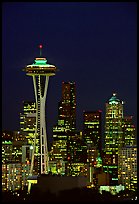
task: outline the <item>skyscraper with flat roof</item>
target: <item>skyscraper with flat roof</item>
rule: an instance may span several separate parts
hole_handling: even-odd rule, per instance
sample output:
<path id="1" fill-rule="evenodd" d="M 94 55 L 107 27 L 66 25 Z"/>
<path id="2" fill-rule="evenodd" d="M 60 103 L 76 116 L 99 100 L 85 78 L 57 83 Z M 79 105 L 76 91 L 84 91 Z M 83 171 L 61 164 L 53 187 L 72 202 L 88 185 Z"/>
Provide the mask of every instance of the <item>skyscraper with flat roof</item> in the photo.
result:
<path id="1" fill-rule="evenodd" d="M 101 129 L 102 121 L 101 113 L 102 111 L 100 110 L 96 110 L 98 111 L 84 111 L 83 114 L 83 137 L 87 145 L 92 144 L 92 146 L 96 147 L 97 151 L 98 149 L 101 154 L 102 146 L 102 133 Z"/>
<path id="2" fill-rule="evenodd" d="M 75 130 L 76 128 L 76 89 L 75 82 L 62 82 L 62 97 L 60 102 L 59 103 L 58 115 L 58 119 L 63 121 L 64 123 L 64 127 L 71 130 Z"/>
<path id="3" fill-rule="evenodd" d="M 133 123 L 133 117 L 131 116 L 124 116 L 123 121 L 122 127 L 123 131 L 124 143 L 125 146 L 130 145 L 128 146 L 132 146 L 136 145 L 135 131 L 135 127 Z"/>
<path id="4" fill-rule="evenodd" d="M 25 139 L 27 143 L 28 144 L 33 145 L 35 136 L 36 120 L 36 103 L 33 101 L 23 101 L 23 110 L 21 114 L 20 112 L 20 131 L 22 135 Z M 38 139 L 36 142 L 36 147 L 38 144 Z M 37 150 L 38 152 L 38 147 Z"/>
<path id="5" fill-rule="evenodd" d="M 76 130 L 76 93 L 75 82 L 62 82 L 62 96 L 60 101 L 58 104 L 58 119 L 57 123 L 53 128 L 53 145 L 52 149 L 53 153 L 53 159 L 59 160 L 61 159 L 66 160 L 67 158 L 67 148 L 68 132 L 75 132 Z"/>

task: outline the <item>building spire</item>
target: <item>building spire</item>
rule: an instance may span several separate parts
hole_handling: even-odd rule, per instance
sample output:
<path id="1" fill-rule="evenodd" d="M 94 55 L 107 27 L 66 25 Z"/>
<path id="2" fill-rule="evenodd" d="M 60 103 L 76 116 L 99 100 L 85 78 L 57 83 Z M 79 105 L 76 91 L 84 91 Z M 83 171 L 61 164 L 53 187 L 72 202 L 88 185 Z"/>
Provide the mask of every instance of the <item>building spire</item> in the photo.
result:
<path id="1" fill-rule="evenodd" d="M 40 51 L 40 58 L 42 55 L 42 45 L 41 44 L 39 45 Z"/>

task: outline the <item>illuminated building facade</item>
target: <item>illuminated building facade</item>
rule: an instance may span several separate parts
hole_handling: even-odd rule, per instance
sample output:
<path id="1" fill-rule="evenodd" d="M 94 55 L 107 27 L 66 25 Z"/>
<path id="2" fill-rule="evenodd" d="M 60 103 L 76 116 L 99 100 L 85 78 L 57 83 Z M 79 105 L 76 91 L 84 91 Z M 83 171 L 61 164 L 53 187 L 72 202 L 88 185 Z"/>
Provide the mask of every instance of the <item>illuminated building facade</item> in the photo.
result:
<path id="1" fill-rule="evenodd" d="M 29 175 L 29 171 L 30 167 L 28 164 L 14 163 L 15 164 L 11 163 L 12 164 L 2 164 L 2 191 L 6 191 L 8 190 L 12 191 L 19 190 L 21 188 L 22 190 L 25 188 L 23 187 L 27 185 L 27 176 Z"/>
<path id="2" fill-rule="evenodd" d="M 76 89 L 75 82 L 62 82 L 62 97 L 60 103 L 59 101 L 58 115 L 58 119 L 62 122 L 63 120 L 63 127 L 67 128 L 65 129 L 75 130 L 76 128 Z"/>
<path id="3" fill-rule="evenodd" d="M 124 116 L 123 121 L 122 127 L 123 131 L 124 145 L 125 146 L 130 145 L 128 146 L 132 146 L 136 144 L 135 133 L 135 127 L 132 120 L 133 120 L 133 117 L 131 116 Z"/>
<path id="4" fill-rule="evenodd" d="M 18 141 L 22 141 L 24 144 L 25 140 L 25 136 L 20 132 L 22 131 L 13 131 L 13 140 L 14 142 Z"/>
<path id="5" fill-rule="evenodd" d="M 22 146 L 24 143 L 24 141 L 21 134 L 20 135 L 20 131 L 14 131 L 10 133 L 8 132 L 3 132 L 2 139 L 2 163 L 5 164 L 21 162 L 22 154 Z"/>
<path id="6" fill-rule="evenodd" d="M 105 149 L 104 151 L 106 155 L 104 157 L 104 167 L 103 165 L 104 172 L 106 172 L 110 174 L 110 180 L 111 178 L 110 185 L 116 185 L 118 182 L 118 149 L 122 147 L 124 143 L 123 132 L 122 128 L 123 116 L 123 101 L 120 101 L 117 97 L 115 92 L 106 104 L 105 124 Z"/>
<path id="7" fill-rule="evenodd" d="M 87 169 L 88 180 L 90 184 L 96 187 L 97 184 L 95 176 L 96 176 L 95 172 L 96 166 L 96 160 L 99 152 L 101 155 L 102 147 L 102 135 L 101 137 L 102 133 L 101 129 L 102 121 L 101 110 L 96 110 L 98 111 L 84 111 L 83 114 L 83 138 L 87 146 Z"/>
<path id="8" fill-rule="evenodd" d="M 51 173 L 57 175 L 65 175 L 65 164 L 66 162 L 62 160 L 57 160 L 53 161 L 55 160 L 51 161 L 49 159 L 49 163 L 50 171 Z"/>
<path id="9" fill-rule="evenodd" d="M 121 185 L 112 186 L 106 185 L 107 186 L 104 185 L 100 186 L 99 191 L 102 195 L 102 191 L 106 191 L 111 193 L 112 195 L 116 195 L 117 194 L 121 191 L 124 191 L 125 189 L 125 187 Z"/>
<path id="10" fill-rule="evenodd" d="M 137 190 L 137 146 L 127 146 L 119 150 L 118 159 L 118 180 L 119 184 L 124 185 L 126 189 L 133 190 Z"/>
<path id="11" fill-rule="evenodd" d="M 32 156 L 33 146 L 31 145 L 23 145 L 22 148 L 22 163 L 25 164 L 31 164 L 31 160 Z"/>
<path id="12" fill-rule="evenodd" d="M 12 155 L 13 145 L 12 147 L 13 141 L 13 137 L 14 139 L 13 134 L 13 132 L 11 131 L 2 131 L 2 164 L 6 164 L 12 161 Z"/>
<path id="13" fill-rule="evenodd" d="M 13 131 L 9 131 L 5 130 L 3 131 L 2 132 L 2 141 L 8 141 L 6 142 L 11 141 L 12 142 L 14 138 L 13 133 Z"/>
<path id="14" fill-rule="evenodd" d="M 50 76 L 54 76 L 56 71 L 56 67 L 47 63 L 47 59 L 43 57 L 41 57 L 41 53 L 42 45 L 40 45 L 40 57 L 35 59 L 34 63 L 30 65 L 27 65 L 24 70 L 28 76 L 32 76 L 33 78 L 34 89 L 36 102 L 36 120 L 35 133 L 33 153 L 32 160 L 31 164 L 30 175 L 32 175 L 34 163 L 35 150 L 36 142 L 36 138 L 38 141 L 38 167 L 38 173 L 41 174 L 45 174 L 49 172 L 49 162 L 48 151 L 47 140 L 45 116 L 45 107 L 46 97 L 48 86 L 49 78 Z"/>
<path id="15" fill-rule="evenodd" d="M 21 163 L 22 161 L 22 145 L 23 145 L 25 144 L 21 141 L 14 141 L 13 143 L 12 158 L 13 163 Z"/>
<path id="16" fill-rule="evenodd" d="M 75 133 L 69 132 L 67 143 L 67 170 L 66 168 L 67 175 L 69 175 L 76 176 L 81 174 L 81 172 L 84 176 L 87 172 L 85 167 L 87 163 L 87 147 L 83 139 L 80 138 L 80 133 Z"/>
<path id="17" fill-rule="evenodd" d="M 23 101 L 23 113 L 20 113 L 20 131 L 22 135 L 22 137 L 24 137 L 27 143 L 28 144 L 33 145 L 34 140 L 35 136 L 36 119 L 36 103 L 31 101 Z M 38 140 L 36 140 L 36 152 L 38 152 Z"/>
<path id="18" fill-rule="evenodd" d="M 123 145 L 123 133 L 122 129 L 123 113 L 123 102 L 121 101 L 117 98 L 115 93 L 113 93 L 113 95 L 106 104 L 106 108 L 105 123 L 105 148 L 106 154 L 117 155 L 118 153 L 118 149 L 122 147 Z M 113 163 L 115 163 L 114 160 Z"/>
<path id="19" fill-rule="evenodd" d="M 83 136 L 86 143 L 86 144 L 90 144 L 95 147 L 96 147 L 97 151 L 98 149 L 101 154 L 102 147 L 102 143 L 101 139 L 102 141 L 101 125 L 102 121 L 101 116 L 101 111 L 99 110 L 97 111 L 84 111 L 83 114 Z"/>
<path id="20" fill-rule="evenodd" d="M 67 129 L 61 125 L 59 124 L 59 120 L 58 122 L 58 125 L 54 127 L 53 128 L 53 143 L 52 148 L 53 154 L 53 158 L 55 161 L 58 160 L 66 160 L 67 156 Z"/>
<path id="21" fill-rule="evenodd" d="M 53 144 L 51 148 L 50 155 L 50 161 L 55 161 L 55 163 L 60 162 L 60 160 L 64 161 L 65 163 L 67 160 L 67 143 L 69 132 L 74 134 L 76 130 L 76 91 L 75 82 L 62 82 L 62 95 L 61 100 L 58 104 L 58 120 L 57 124 L 53 127 Z"/>
<path id="22" fill-rule="evenodd" d="M 13 148 L 12 141 L 2 141 L 2 164 L 5 164 L 13 162 L 12 161 L 12 154 Z"/>

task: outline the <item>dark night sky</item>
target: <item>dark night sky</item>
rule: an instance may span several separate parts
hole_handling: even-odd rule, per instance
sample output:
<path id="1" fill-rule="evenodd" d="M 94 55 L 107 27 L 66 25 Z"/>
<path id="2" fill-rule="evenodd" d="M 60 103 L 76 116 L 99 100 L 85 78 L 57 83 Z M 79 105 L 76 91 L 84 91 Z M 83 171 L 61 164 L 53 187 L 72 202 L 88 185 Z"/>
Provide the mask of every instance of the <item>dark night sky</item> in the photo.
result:
<path id="1" fill-rule="evenodd" d="M 49 137 L 50 140 L 52 136 L 52 126 L 57 122 L 57 114 L 58 102 L 61 98 L 61 89 L 62 81 L 75 81 L 77 92 L 77 125 L 78 129 L 82 129 L 83 110 L 96 110 L 101 109 L 105 114 L 105 103 L 111 96 L 113 92 L 117 92 L 117 97 L 126 102 L 124 106 L 124 115 L 133 115 L 135 126 L 137 122 L 137 30 L 137 7 L 136 3 L 127 2 L 123 3 L 100 3 L 84 3 L 86 2 L 72 3 L 36 3 L 17 3 L 3 3 L 2 8 L 2 100 L 2 128 L 9 130 L 19 130 L 19 114 L 22 110 L 22 101 L 35 100 L 33 86 L 32 78 L 26 75 L 22 70 L 26 65 L 32 63 L 35 57 L 39 56 L 38 44 L 43 43 L 43 54 L 47 59 L 49 64 L 54 64 L 60 70 L 55 76 L 50 78 L 49 85 L 47 103 L 46 107 L 47 113 L 47 122 Z"/>

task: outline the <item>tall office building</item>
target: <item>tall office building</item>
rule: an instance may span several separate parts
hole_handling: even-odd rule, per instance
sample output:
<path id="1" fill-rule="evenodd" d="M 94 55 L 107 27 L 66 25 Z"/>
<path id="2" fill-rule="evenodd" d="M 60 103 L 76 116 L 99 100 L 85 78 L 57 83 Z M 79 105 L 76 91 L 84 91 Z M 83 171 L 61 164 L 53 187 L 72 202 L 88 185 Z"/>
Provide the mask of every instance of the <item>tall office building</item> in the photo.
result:
<path id="1" fill-rule="evenodd" d="M 58 104 L 58 119 L 57 123 L 53 128 L 53 143 L 51 151 L 54 154 L 51 154 L 51 160 L 55 161 L 59 161 L 61 160 L 66 161 L 67 159 L 67 148 L 68 132 L 75 132 L 76 130 L 76 93 L 75 82 L 62 82 L 62 95 L 61 100 Z"/>
<path id="2" fill-rule="evenodd" d="M 25 139 L 28 145 L 29 144 L 33 144 L 35 135 L 36 119 L 36 103 L 31 101 L 23 101 L 23 111 L 24 112 L 20 113 L 20 131 L 21 133 Z"/>
<path id="3" fill-rule="evenodd" d="M 126 189 L 133 190 L 137 190 L 137 146 L 126 146 L 120 149 L 119 148 L 118 157 L 118 180 L 119 184 L 122 184 Z"/>
<path id="4" fill-rule="evenodd" d="M 75 82 L 62 82 L 62 97 L 60 103 L 59 101 L 58 115 L 58 119 L 63 121 L 64 123 L 64 127 L 71 130 L 75 130 L 76 128 L 76 91 Z"/>
<path id="5" fill-rule="evenodd" d="M 81 174 L 84 175 L 88 172 L 86 172 L 87 156 L 87 147 L 82 137 L 81 136 L 81 132 L 68 132 L 67 145 L 67 160 L 66 171 L 67 175 L 68 175 L 76 176 Z"/>
<path id="6" fill-rule="evenodd" d="M 118 182 L 118 150 L 123 146 L 124 142 L 122 126 L 123 118 L 123 101 L 119 100 L 116 95 L 116 93 L 113 93 L 112 97 L 110 98 L 106 104 L 105 124 L 105 146 L 104 153 L 105 151 L 104 162 L 104 167 L 103 165 L 104 172 L 106 172 L 110 174 L 110 180 L 111 178 L 110 184 L 112 185 L 116 185 Z"/>
<path id="7" fill-rule="evenodd" d="M 117 98 L 116 93 L 113 93 L 113 95 L 106 104 L 105 124 L 105 150 L 106 154 L 115 155 L 119 154 L 118 153 L 118 149 L 122 147 L 124 143 L 123 138 L 122 122 L 123 120 L 123 101 L 121 101 Z M 115 163 L 116 162 L 114 158 L 113 159 L 113 163 Z"/>
<path id="8" fill-rule="evenodd" d="M 92 146 L 96 147 L 97 151 L 98 149 L 101 154 L 102 146 L 102 138 L 101 134 L 102 136 L 101 129 L 102 121 L 101 114 L 101 110 L 97 110 L 99 111 L 84 111 L 83 114 L 83 137 L 87 145 L 88 144 L 92 144 Z"/>
<path id="9" fill-rule="evenodd" d="M 133 117 L 131 116 L 124 116 L 123 121 L 122 127 L 123 133 L 124 142 L 124 146 L 132 146 L 136 144 L 135 131 L 135 127 L 133 123 Z"/>

